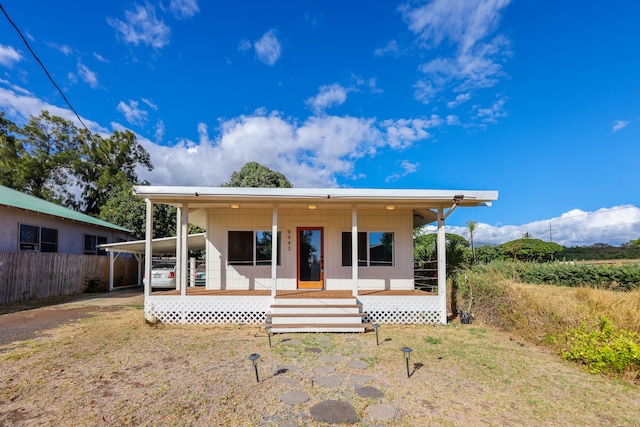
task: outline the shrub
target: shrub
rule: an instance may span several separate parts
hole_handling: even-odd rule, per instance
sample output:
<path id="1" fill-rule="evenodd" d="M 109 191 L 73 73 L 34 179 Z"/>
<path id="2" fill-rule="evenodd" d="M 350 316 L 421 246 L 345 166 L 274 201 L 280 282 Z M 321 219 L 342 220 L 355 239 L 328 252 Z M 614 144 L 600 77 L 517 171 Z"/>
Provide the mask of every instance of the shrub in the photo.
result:
<path id="1" fill-rule="evenodd" d="M 586 370 L 592 373 L 611 373 L 620 374 L 626 371 L 640 371 L 640 355 L 639 334 L 618 328 L 605 316 L 602 316 L 598 325 L 589 327 L 584 323 L 579 327 L 571 330 L 566 334 L 566 344 L 561 353 L 563 359 L 575 361 L 584 365 Z"/>

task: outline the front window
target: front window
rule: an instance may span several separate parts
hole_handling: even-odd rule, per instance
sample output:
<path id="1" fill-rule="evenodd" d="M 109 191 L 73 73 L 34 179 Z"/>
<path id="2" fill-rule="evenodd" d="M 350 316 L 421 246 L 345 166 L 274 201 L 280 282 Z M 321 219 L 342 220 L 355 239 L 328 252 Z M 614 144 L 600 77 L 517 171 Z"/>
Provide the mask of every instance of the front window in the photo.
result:
<path id="1" fill-rule="evenodd" d="M 102 236 L 98 236 L 85 234 L 84 239 L 84 253 L 88 255 L 106 255 L 106 251 L 103 249 L 97 247 L 97 245 L 106 244 L 107 242 L 107 238 Z"/>
<path id="2" fill-rule="evenodd" d="M 248 265 L 252 266 L 257 265 L 267 266 L 271 265 L 272 253 L 272 231 L 228 231 L 228 261 L 230 265 Z M 281 236 L 281 232 L 278 232 L 278 238 L 277 265 L 281 265 L 282 240 Z"/>
<path id="3" fill-rule="evenodd" d="M 358 232 L 358 266 L 394 266 L 394 232 Z M 342 266 L 352 266 L 352 247 L 351 232 L 342 232 Z"/>

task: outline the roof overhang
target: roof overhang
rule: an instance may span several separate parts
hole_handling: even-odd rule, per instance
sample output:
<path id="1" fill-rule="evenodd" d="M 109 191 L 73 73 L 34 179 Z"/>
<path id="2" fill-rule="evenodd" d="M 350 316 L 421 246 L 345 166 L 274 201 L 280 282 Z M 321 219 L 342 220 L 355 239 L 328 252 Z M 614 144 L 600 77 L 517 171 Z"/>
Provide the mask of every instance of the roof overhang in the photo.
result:
<path id="1" fill-rule="evenodd" d="M 101 248 L 109 252 L 122 253 L 145 254 L 145 240 L 140 240 L 136 241 L 131 241 L 98 245 Z M 176 237 L 170 237 L 153 239 L 152 244 L 152 252 L 155 254 L 162 254 L 175 253 L 176 249 Z M 206 241 L 205 233 L 200 233 L 196 234 L 192 234 L 188 236 L 188 246 L 189 250 L 204 250 Z"/>
<path id="2" fill-rule="evenodd" d="M 136 195 L 156 203 L 177 206 L 188 204 L 190 222 L 198 224 L 197 218 L 203 215 L 202 209 L 220 207 L 228 207 L 232 205 L 249 206 L 297 205 L 304 206 L 312 203 L 319 208 L 333 208 L 341 206 L 356 206 L 360 207 L 377 206 L 392 206 L 396 208 L 408 208 L 413 210 L 415 227 L 436 221 L 436 212 L 431 209 L 448 208 L 454 206 L 466 207 L 489 206 L 498 198 L 498 191 L 471 190 L 386 189 L 332 188 L 261 188 L 173 186 L 135 186 L 133 191 Z"/>

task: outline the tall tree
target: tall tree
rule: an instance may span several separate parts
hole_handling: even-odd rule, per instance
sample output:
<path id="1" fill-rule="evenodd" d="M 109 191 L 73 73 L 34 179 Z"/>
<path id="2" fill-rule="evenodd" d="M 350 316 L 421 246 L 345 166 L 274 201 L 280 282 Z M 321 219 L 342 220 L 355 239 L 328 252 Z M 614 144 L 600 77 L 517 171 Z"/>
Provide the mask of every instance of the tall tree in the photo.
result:
<path id="1" fill-rule="evenodd" d="M 476 259 L 476 254 L 474 240 L 474 232 L 476 229 L 478 225 L 476 221 L 474 220 L 473 220 L 465 222 L 469 231 L 469 241 L 471 246 L 472 254 L 472 261 L 475 265 Z"/>
<path id="2" fill-rule="evenodd" d="M 19 158 L 18 154 L 20 150 L 18 142 L 14 136 L 17 129 L 17 127 L 13 122 L 6 118 L 4 112 L 0 110 L 0 184 L 15 189 L 23 187 L 20 178 L 16 172 L 19 164 Z"/>
<path id="3" fill-rule="evenodd" d="M 108 197 L 104 204 L 101 205 L 98 217 L 101 219 L 126 228 L 132 231 L 134 235 L 140 238 L 144 238 L 146 230 L 146 205 L 143 199 L 134 195 L 131 183 L 124 182 L 110 192 Z M 168 205 L 159 204 L 154 206 L 153 234 L 154 238 L 168 237 L 176 235 L 176 218 L 177 212 L 176 208 Z"/>
<path id="4" fill-rule="evenodd" d="M 74 197 L 69 190 L 68 185 L 70 180 L 69 175 L 73 175 L 73 165 L 82 144 L 77 128 L 69 121 L 60 117 L 50 115 L 47 111 L 43 111 L 38 117 L 31 116 L 26 124 L 21 128 L 16 127 L 2 123 L 7 128 L 14 132 L 16 136 L 3 138 L 1 151 L 3 156 L 0 175 L 5 183 L 16 189 L 43 199 L 70 206 L 74 206 Z M 6 180 L 8 167 L 12 175 L 10 180 Z"/>
<path id="5" fill-rule="evenodd" d="M 112 191 L 130 184 L 138 183 L 136 167 L 141 166 L 152 171 L 153 166 L 148 153 L 136 140 L 135 135 L 130 131 L 125 131 L 116 131 L 107 138 L 94 134 L 92 139 L 86 132 L 82 132 L 86 143 L 82 147 L 80 154 L 74 166 L 74 170 L 82 190 L 83 206 L 83 212 L 92 215 L 99 215 L 100 207 L 106 203 Z"/>
<path id="6" fill-rule="evenodd" d="M 222 184 L 223 187 L 252 187 L 256 188 L 260 187 L 265 188 L 290 188 L 293 186 L 286 177 L 282 173 L 274 171 L 256 162 L 248 162 L 239 171 L 233 172 L 228 182 Z"/>

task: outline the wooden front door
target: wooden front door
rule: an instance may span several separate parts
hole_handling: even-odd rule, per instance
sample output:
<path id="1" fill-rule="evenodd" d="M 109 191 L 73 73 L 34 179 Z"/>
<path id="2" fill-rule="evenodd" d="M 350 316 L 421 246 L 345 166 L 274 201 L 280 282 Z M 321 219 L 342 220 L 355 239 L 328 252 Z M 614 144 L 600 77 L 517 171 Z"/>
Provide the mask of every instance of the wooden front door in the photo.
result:
<path id="1" fill-rule="evenodd" d="M 298 259 L 297 280 L 299 289 L 324 289 L 324 264 L 323 247 L 324 243 L 323 234 L 323 228 L 319 227 L 297 227 L 297 247 Z"/>

